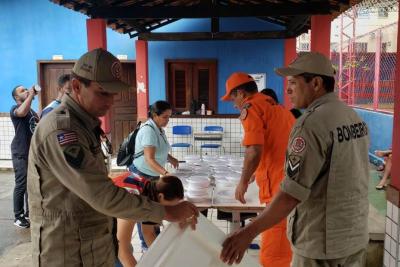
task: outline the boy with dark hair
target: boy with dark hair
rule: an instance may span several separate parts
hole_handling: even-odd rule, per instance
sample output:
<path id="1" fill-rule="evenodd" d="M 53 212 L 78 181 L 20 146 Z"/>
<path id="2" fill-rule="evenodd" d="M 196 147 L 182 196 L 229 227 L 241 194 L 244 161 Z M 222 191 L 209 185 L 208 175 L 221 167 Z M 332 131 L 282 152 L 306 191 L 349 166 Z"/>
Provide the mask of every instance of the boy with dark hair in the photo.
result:
<path id="1" fill-rule="evenodd" d="M 65 93 L 69 93 L 71 92 L 71 88 L 70 83 L 71 75 L 69 74 L 64 74 L 60 76 L 58 80 L 58 94 L 56 99 L 52 101 L 49 105 L 44 108 L 41 114 L 41 118 L 57 107 L 61 104 L 61 100 L 62 98 Z"/>

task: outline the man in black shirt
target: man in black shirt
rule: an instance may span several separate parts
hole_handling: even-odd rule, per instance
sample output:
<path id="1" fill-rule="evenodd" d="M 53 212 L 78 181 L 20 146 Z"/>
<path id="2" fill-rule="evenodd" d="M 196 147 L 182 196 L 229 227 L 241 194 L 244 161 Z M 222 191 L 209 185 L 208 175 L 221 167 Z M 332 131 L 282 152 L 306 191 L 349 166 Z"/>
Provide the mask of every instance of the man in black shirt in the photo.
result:
<path id="1" fill-rule="evenodd" d="M 37 114 L 31 109 L 31 103 L 36 93 L 33 87 L 29 90 L 24 87 L 19 85 L 14 88 L 12 92 L 12 96 L 16 102 L 16 105 L 12 106 L 10 113 L 11 119 L 13 123 L 15 131 L 15 135 L 11 145 L 12 160 L 15 173 L 15 186 L 13 195 L 14 213 L 15 217 L 14 224 L 19 227 L 26 228 L 30 228 L 29 217 L 29 211 L 27 197 L 27 179 L 28 153 L 32 135 L 39 119 Z M 25 197 L 26 208 L 24 211 L 24 198 Z"/>

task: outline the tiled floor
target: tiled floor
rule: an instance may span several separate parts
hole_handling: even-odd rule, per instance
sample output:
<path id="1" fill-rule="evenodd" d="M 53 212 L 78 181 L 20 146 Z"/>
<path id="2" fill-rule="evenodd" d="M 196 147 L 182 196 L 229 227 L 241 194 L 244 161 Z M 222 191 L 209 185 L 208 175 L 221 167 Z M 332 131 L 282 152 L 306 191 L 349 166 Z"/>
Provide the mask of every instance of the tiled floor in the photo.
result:
<path id="1" fill-rule="evenodd" d="M 208 214 L 208 219 L 210 220 L 221 229 L 224 233 L 228 233 L 228 222 L 223 220 L 217 220 L 217 210 L 215 209 L 209 209 Z M 135 227 L 133 236 L 132 237 L 132 243 L 131 241 L 134 251 L 134 256 L 138 262 L 140 259 L 143 255 L 140 243 L 140 240 L 137 231 L 137 227 Z M 255 259 L 258 263 L 258 258 L 259 250 L 248 249 L 248 253 L 249 255 L 255 258 Z M 260 240 L 260 237 L 258 237 L 252 242 L 259 244 Z"/>

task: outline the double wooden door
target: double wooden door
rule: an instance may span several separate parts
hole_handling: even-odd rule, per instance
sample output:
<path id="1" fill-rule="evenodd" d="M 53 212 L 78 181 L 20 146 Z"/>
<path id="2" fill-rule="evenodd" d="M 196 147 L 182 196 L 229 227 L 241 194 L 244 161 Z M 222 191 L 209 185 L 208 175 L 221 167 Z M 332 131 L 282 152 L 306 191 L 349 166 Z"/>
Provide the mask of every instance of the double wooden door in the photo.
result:
<path id="1" fill-rule="evenodd" d="M 122 92 L 115 96 L 113 106 L 107 115 L 110 121 L 111 131 L 109 134 L 112 144 L 114 153 L 115 154 L 124 138 L 133 130 L 137 122 L 137 111 L 136 88 L 136 70 L 134 61 L 126 61 L 122 63 L 122 80 L 133 86 L 131 91 Z M 39 112 L 57 97 L 58 89 L 58 77 L 63 74 L 70 74 L 75 61 L 71 61 L 64 60 L 62 61 L 38 61 L 38 80 L 42 89 L 42 90 L 39 96 Z"/>

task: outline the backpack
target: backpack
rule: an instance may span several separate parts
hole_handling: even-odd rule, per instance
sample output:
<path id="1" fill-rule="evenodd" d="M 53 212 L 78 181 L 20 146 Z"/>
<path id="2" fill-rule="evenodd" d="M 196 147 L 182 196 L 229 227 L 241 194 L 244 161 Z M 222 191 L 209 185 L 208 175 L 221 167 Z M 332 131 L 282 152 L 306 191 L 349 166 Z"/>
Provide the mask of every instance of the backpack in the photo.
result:
<path id="1" fill-rule="evenodd" d="M 134 159 L 144 155 L 144 151 L 139 152 L 135 155 L 135 145 L 136 137 L 141 127 L 141 122 L 139 121 L 134 131 L 131 132 L 124 140 L 121 144 L 119 149 L 118 152 L 116 161 L 118 166 L 125 166 L 129 167 L 133 162 Z M 147 124 L 144 124 L 143 127 L 148 126 L 154 129 L 151 125 Z"/>

